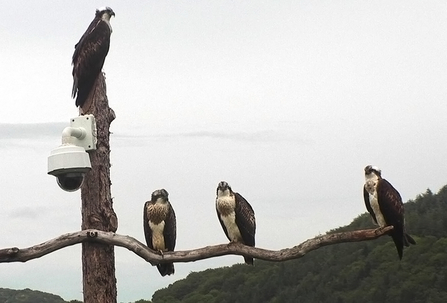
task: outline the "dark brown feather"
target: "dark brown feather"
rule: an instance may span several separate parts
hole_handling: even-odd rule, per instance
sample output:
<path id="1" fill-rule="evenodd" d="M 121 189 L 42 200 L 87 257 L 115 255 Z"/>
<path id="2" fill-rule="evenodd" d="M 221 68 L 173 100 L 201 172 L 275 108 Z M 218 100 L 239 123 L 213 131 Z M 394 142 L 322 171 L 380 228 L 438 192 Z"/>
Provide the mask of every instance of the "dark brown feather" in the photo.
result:
<path id="1" fill-rule="evenodd" d="M 98 76 L 101 71 L 110 46 L 110 40 L 111 30 L 108 24 L 99 17 L 101 16 L 96 16 L 80 40 L 75 46 L 75 50 L 72 59 L 73 69 L 72 73 L 73 79 L 72 97 L 76 99 L 76 106 L 83 106 Z"/>
<path id="2" fill-rule="evenodd" d="M 385 179 L 380 179 L 377 186 L 377 192 L 379 207 L 387 225 L 391 225 L 394 227 L 390 234 L 394 242 L 400 259 L 402 259 L 404 246 L 409 246 L 409 243 L 415 244 L 415 240 L 405 233 L 404 218 L 404 206 L 399 192 Z"/>
<path id="3" fill-rule="evenodd" d="M 256 226 L 254 210 L 245 198 L 238 193 L 234 193 L 236 202 L 235 216 L 237 217 L 235 219 L 245 245 L 255 247 L 255 236 Z M 253 265 L 253 257 L 244 257 L 245 263 Z"/>
<path id="4" fill-rule="evenodd" d="M 164 236 L 166 248 L 169 251 L 174 251 L 176 242 L 176 216 L 171 204 L 169 202 L 169 209 L 166 220 L 165 221 Z"/>
<path id="5" fill-rule="evenodd" d="M 255 246 L 255 236 L 256 226 L 254 210 L 245 198 L 244 198 L 238 193 L 234 193 L 236 201 L 236 207 L 235 211 L 236 217 L 236 223 L 240 231 L 245 244 L 249 246 Z"/>

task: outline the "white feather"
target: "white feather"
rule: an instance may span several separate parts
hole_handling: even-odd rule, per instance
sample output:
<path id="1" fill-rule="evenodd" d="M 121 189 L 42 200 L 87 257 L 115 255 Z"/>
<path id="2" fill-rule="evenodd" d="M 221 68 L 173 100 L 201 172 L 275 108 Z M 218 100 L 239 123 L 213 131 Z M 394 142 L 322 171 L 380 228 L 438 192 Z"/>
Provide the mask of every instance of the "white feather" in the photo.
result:
<path id="1" fill-rule="evenodd" d="M 369 202 L 372 209 L 375 215 L 377 222 L 377 223 L 380 227 L 384 227 L 387 225 L 385 221 L 384 217 L 380 210 L 379 201 L 378 203 L 377 186 L 379 180 L 378 176 L 374 173 L 365 176 L 365 187 L 367 191 L 369 194 Z"/>
<path id="2" fill-rule="evenodd" d="M 164 221 L 160 222 L 159 224 L 155 224 L 150 221 L 149 222 L 149 227 L 151 228 L 152 232 L 152 244 L 155 250 L 164 250 L 166 249 L 163 232 L 164 231 L 165 223 Z"/>
<path id="3" fill-rule="evenodd" d="M 236 204 L 235 197 L 230 195 L 228 189 L 224 192 L 218 190 L 218 196 L 216 200 L 216 206 L 219 213 L 219 216 L 223 222 L 227 232 L 228 236 L 232 242 L 243 242 L 241 234 L 239 229 L 236 223 L 236 216 L 234 211 Z M 231 209 L 227 216 L 222 215 L 222 210 L 225 209 L 224 213 Z"/>

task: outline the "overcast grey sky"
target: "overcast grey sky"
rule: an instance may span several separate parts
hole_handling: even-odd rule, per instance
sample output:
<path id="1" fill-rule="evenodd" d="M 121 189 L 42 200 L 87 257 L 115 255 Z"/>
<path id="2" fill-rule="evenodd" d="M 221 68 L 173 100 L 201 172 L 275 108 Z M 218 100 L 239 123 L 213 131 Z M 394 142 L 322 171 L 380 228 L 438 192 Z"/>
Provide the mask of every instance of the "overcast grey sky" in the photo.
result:
<path id="1" fill-rule="evenodd" d="M 445 184 L 447 84 L 447 1 L 285 1 L 1 1 L 0 36 L 2 47 L 0 61 L 0 144 L 1 220 L 0 247 L 27 247 L 80 228 L 80 192 L 66 193 L 59 189 L 53 177 L 46 175 L 47 158 L 51 150 L 60 144 L 60 133 L 77 111 L 71 98 L 71 57 L 76 43 L 94 17 L 95 8 L 106 5 L 113 8 L 111 47 L 104 66 L 110 105 L 118 115 L 111 128 L 112 193 L 119 222 L 118 233 L 131 235 L 143 242 L 142 207 L 154 189 L 166 188 L 177 214 L 178 226 L 177 250 L 181 250 L 227 242 L 214 210 L 215 190 L 219 181 L 226 180 L 252 204 L 257 218 L 257 246 L 269 249 L 290 247 L 316 235 L 346 224 L 365 211 L 362 194 L 364 165 L 373 164 L 382 168 L 383 175 L 398 189 L 406 201 L 429 188 L 436 191 Z M 29 288 L 56 293 L 67 299 L 82 299 L 80 244 L 23 264 L 0 264 L 0 287 Z M 156 269 L 125 249 L 116 248 L 116 269 L 119 301 L 127 302 L 150 297 L 154 291 L 184 277 L 190 272 L 242 262 L 242 257 L 223 257 L 193 263 L 177 264 L 175 276 L 161 278 Z"/>

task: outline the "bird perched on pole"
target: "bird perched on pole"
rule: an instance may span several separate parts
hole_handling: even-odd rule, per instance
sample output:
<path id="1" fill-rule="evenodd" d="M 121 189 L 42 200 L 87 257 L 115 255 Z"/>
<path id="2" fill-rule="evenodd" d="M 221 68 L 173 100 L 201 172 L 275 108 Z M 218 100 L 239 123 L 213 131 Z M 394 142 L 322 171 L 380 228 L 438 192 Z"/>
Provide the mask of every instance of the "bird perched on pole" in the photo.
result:
<path id="1" fill-rule="evenodd" d="M 250 204 L 238 193 L 233 191 L 227 182 L 221 181 L 217 186 L 216 209 L 218 218 L 227 238 L 232 242 L 237 242 L 254 247 L 255 245 L 255 235 L 256 225 L 254 211 Z M 253 258 L 244 256 L 245 263 L 253 266 Z"/>
<path id="2" fill-rule="evenodd" d="M 148 247 L 163 254 L 163 252 L 170 251 L 174 251 L 176 240 L 176 218 L 175 213 L 168 199 L 168 192 L 164 189 L 159 189 L 152 192 L 151 200 L 146 202 L 144 206 L 143 217 L 143 223 L 146 242 Z M 174 263 L 162 263 L 157 265 L 159 271 L 162 276 L 174 274 Z"/>
<path id="3" fill-rule="evenodd" d="M 82 108 L 87 99 L 102 68 L 110 46 L 110 38 L 112 31 L 110 23 L 111 16 L 115 16 L 114 11 L 109 7 L 104 7 L 96 10 L 95 16 L 86 31 L 75 46 L 75 50 L 72 59 L 73 69 L 72 73 L 73 79 L 72 97 L 76 99 L 75 105 Z"/>
<path id="4" fill-rule="evenodd" d="M 398 253 L 399 259 L 402 259 L 403 253 L 403 247 L 412 244 L 416 244 L 415 240 L 405 232 L 404 206 L 399 192 L 385 179 L 381 178 L 381 170 L 375 166 L 368 165 L 364 168 L 365 176 L 365 183 L 363 189 L 365 205 L 373 220 L 377 224 L 381 227 L 392 225 L 393 229 L 389 232 L 394 242 Z"/>

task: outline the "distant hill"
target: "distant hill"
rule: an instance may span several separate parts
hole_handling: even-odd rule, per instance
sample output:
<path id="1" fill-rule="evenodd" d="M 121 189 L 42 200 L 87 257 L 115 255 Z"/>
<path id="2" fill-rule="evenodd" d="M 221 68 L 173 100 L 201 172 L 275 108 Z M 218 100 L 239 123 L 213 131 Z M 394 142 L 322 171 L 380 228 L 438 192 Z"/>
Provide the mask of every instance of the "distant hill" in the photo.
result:
<path id="1" fill-rule="evenodd" d="M 33 290 L 29 289 L 17 290 L 2 288 L 0 288 L 0 303 L 68 303 L 59 296 L 52 294 Z M 81 301 L 69 301 L 72 303 L 76 303 Z"/>
<path id="2" fill-rule="evenodd" d="M 210 303 L 267 302 L 276 303 L 285 302 L 334 303 L 381 302 L 443 303 L 447 302 L 447 185 L 435 195 L 429 190 L 405 204 L 407 230 L 415 239 L 418 244 L 405 249 L 403 259 L 399 261 L 394 245 L 390 238 L 385 236 L 376 240 L 356 243 L 345 243 L 324 247 L 312 252 L 299 259 L 276 263 L 257 260 L 254 267 L 238 264 L 234 266 L 191 273 L 185 278 L 155 292 L 152 299 L 152 303 Z M 330 231 L 335 232 L 373 228 L 370 216 L 365 213 L 356 218 L 350 225 Z"/>

